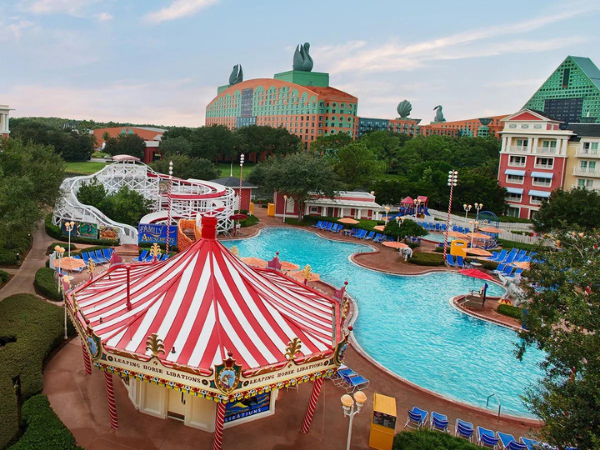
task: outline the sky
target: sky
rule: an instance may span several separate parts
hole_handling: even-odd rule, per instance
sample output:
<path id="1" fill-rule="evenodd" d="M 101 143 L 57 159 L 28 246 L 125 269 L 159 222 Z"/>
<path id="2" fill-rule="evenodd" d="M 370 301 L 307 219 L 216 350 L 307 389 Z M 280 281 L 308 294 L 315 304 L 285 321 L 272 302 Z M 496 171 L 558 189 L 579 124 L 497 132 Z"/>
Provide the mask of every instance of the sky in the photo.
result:
<path id="1" fill-rule="evenodd" d="M 12 117 L 41 116 L 195 127 L 204 125 L 205 107 L 216 95 L 218 86 L 226 84 L 234 64 L 242 64 L 245 79 L 272 78 L 275 73 L 291 70 L 295 45 L 310 41 L 315 72 L 330 72 L 330 85 L 358 97 L 358 116 L 395 119 L 397 103 L 407 98 L 413 105 L 411 116 L 428 123 L 435 117 L 434 107 L 442 104 L 447 121 L 517 112 L 568 55 L 589 57 L 600 66 L 600 3 L 596 0 L 506 0 L 499 2 L 431 0 L 408 2 L 393 0 L 332 2 L 328 1 L 244 0 L 0 0 L 0 103 L 13 107 Z"/>

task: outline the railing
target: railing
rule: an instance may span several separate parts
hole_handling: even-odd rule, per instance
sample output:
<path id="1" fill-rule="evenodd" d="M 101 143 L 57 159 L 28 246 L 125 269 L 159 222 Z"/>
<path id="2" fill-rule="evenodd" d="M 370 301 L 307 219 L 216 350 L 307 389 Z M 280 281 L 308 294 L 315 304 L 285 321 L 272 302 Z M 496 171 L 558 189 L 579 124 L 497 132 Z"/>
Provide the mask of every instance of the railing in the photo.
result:
<path id="1" fill-rule="evenodd" d="M 494 392 L 487 397 L 486 403 L 486 407 L 489 407 L 489 402 L 491 398 L 495 398 L 497 402 L 498 406 L 498 418 L 500 418 L 502 405 L 499 398 Z"/>
<path id="2" fill-rule="evenodd" d="M 553 169 L 553 165 L 545 164 L 535 164 L 534 167 L 536 169 L 542 169 L 551 170 Z"/>
<path id="3" fill-rule="evenodd" d="M 573 171 L 573 175 L 579 176 L 583 176 L 600 177 L 600 170 L 598 170 L 594 168 L 589 168 L 575 167 Z"/>
<path id="4" fill-rule="evenodd" d="M 573 189 L 582 188 L 591 191 L 595 191 L 600 193 L 600 188 L 595 187 L 591 186 L 581 186 L 577 184 L 574 184 L 570 187 Z"/>
<path id="5" fill-rule="evenodd" d="M 525 167 L 526 165 L 526 163 L 525 162 L 521 163 L 508 162 L 508 167 Z"/>
<path id="6" fill-rule="evenodd" d="M 510 152 L 519 153 L 529 153 L 529 147 L 527 146 L 510 146 L 509 149 Z"/>
<path id="7" fill-rule="evenodd" d="M 593 157 L 597 158 L 600 157 L 600 154 L 598 149 L 580 149 L 582 148 L 576 150 L 576 156 L 581 157 Z"/>
<path id="8" fill-rule="evenodd" d="M 557 154 L 558 152 L 556 147 L 538 147 L 535 152 L 535 153 L 546 154 Z"/>

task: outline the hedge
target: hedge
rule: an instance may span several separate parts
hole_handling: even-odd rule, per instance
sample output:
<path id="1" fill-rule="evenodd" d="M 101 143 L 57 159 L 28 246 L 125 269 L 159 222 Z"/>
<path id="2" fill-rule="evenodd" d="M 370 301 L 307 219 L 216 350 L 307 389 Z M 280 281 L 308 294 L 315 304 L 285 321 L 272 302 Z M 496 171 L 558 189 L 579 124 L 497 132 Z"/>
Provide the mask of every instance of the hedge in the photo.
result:
<path id="1" fill-rule="evenodd" d="M 412 264 L 424 266 L 440 266 L 444 265 L 443 255 L 436 253 L 415 252 L 411 258 L 407 261 Z"/>
<path id="2" fill-rule="evenodd" d="M 52 214 L 48 214 L 45 219 L 45 230 L 48 235 L 56 239 L 64 242 L 68 242 L 68 237 L 63 235 L 60 227 L 52 224 Z M 95 245 L 114 246 L 118 246 L 120 241 L 116 240 L 111 240 L 91 239 L 75 237 L 71 236 L 71 243 L 78 243 Z"/>
<path id="3" fill-rule="evenodd" d="M 42 301 L 35 296 L 26 294 L 19 294 L 7 298 L 0 303 L 0 343 L 7 343 L 0 349 L 0 448 L 6 448 L 17 435 L 19 431 L 17 420 L 18 415 L 17 400 L 13 387 L 15 378 L 20 377 L 22 399 L 26 400 L 41 392 L 43 385 L 42 366 L 45 359 L 57 345 L 63 342 L 63 309 Z M 70 325 L 70 334 L 74 335 L 74 331 Z"/>
<path id="4" fill-rule="evenodd" d="M 4 249 L 0 249 L 0 266 L 11 266 L 16 265 L 17 261 L 17 251 L 13 250 Z"/>
<path id="5" fill-rule="evenodd" d="M 25 430 L 21 438 L 16 444 L 9 448 L 9 450 L 30 450 L 34 449 L 55 450 L 77 450 L 83 448 L 76 445 L 76 441 L 74 437 L 68 429 L 61 421 L 52 409 L 46 396 L 40 394 L 32 397 L 24 403 L 22 410 L 23 419 L 22 426 Z"/>
<path id="6" fill-rule="evenodd" d="M 239 221 L 242 228 L 252 226 L 258 223 L 260 221 L 259 220 L 256 216 L 252 215 L 253 216 L 248 216 L 247 219 L 241 220 Z"/>
<path id="7" fill-rule="evenodd" d="M 0 270 L 0 285 L 9 281 L 9 275 L 7 272 Z"/>
<path id="8" fill-rule="evenodd" d="M 58 291 L 58 282 L 55 278 L 55 270 L 45 267 L 39 269 L 36 273 L 34 281 L 34 287 L 36 292 L 47 299 L 58 302 L 62 301 L 62 295 Z"/>
<path id="9" fill-rule="evenodd" d="M 426 430 L 420 430 L 416 431 L 402 432 L 395 436 L 392 449 L 395 450 L 475 450 L 481 448 L 463 439 L 454 437 L 449 434 L 436 431 Z"/>
<path id="10" fill-rule="evenodd" d="M 510 251 L 510 249 L 515 248 L 520 250 L 535 251 L 535 250 L 538 246 L 534 244 L 521 243 L 513 241 L 501 239 L 497 239 L 498 244 L 502 246 L 503 249 L 506 249 Z"/>
<path id="11" fill-rule="evenodd" d="M 48 247 L 46 251 L 46 255 L 49 255 L 54 252 L 57 245 L 61 247 L 65 248 L 65 255 L 67 254 L 68 250 L 69 250 L 68 245 L 63 242 L 55 242 L 48 246 Z M 76 246 L 73 244 L 71 244 L 70 249 L 72 253 L 75 249 L 76 251 Z"/>
<path id="12" fill-rule="evenodd" d="M 514 318 L 520 321 L 522 321 L 523 317 L 523 312 L 521 308 L 515 306 L 504 304 L 500 304 L 497 309 L 497 312 L 504 315 Z"/>

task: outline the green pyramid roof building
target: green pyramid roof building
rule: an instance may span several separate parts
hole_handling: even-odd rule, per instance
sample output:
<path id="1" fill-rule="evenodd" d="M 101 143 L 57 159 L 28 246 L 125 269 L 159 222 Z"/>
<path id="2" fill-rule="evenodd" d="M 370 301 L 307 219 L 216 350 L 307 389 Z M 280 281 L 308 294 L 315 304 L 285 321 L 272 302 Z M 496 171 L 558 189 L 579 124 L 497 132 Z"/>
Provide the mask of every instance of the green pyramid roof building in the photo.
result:
<path id="1" fill-rule="evenodd" d="M 531 98 L 523 107 L 543 112 L 548 116 L 558 120 L 571 123 L 584 122 L 600 122 L 600 70 L 589 58 L 568 56 Z"/>

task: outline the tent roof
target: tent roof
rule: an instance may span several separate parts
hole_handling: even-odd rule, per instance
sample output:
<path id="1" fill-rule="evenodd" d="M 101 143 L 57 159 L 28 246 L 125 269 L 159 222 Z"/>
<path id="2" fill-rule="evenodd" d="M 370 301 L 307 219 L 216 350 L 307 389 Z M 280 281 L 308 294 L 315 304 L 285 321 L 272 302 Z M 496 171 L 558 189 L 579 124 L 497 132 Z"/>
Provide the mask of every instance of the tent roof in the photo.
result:
<path id="1" fill-rule="evenodd" d="M 297 336 L 303 344 L 297 358 L 320 354 L 330 354 L 341 339 L 341 322 L 338 302 L 276 271 L 251 268 L 242 262 L 216 240 L 205 217 L 203 221 L 203 238 L 186 251 L 164 262 L 115 266 L 91 282 L 74 290 L 83 320 L 89 321 L 89 326 L 101 340 L 105 349 L 141 355 L 152 355 L 146 348 L 147 337 L 154 333 L 163 340 L 165 352 L 158 357 L 167 364 L 174 363 L 205 371 L 222 362 L 230 351 L 244 370 L 262 367 L 286 361 L 285 354 L 288 343 Z M 127 301 L 127 270 L 129 270 L 130 310 Z"/>
<path id="2" fill-rule="evenodd" d="M 401 199 L 401 204 L 414 204 L 414 200 L 409 196 L 407 196 L 407 197 L 402 200 Z"/>

